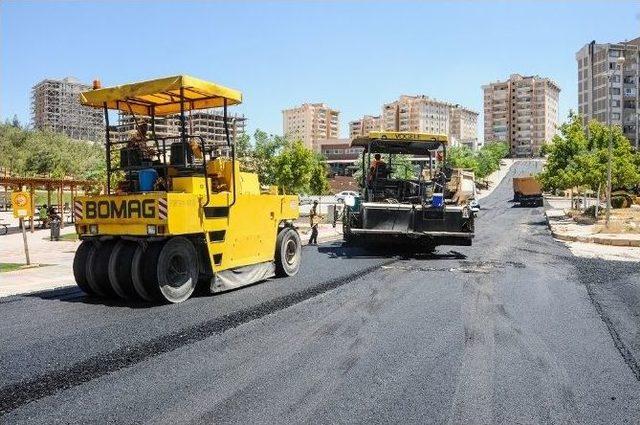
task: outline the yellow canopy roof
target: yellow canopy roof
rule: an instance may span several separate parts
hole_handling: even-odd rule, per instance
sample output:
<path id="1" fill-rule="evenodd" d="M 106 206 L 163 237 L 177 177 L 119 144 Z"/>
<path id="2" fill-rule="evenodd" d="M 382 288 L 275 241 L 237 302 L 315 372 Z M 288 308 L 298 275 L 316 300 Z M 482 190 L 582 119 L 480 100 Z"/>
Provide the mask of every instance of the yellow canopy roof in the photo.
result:
<path id="1" fill-rule="evenodd" d="M 129 113 L 151 116 L 152 109 L 156 116 L 180 113 L 180 88 L 184 91 L 184 111 L 220 107 L 224 106 L 224 99 L 227 99 L 227 106 L 242 103 L 242 93 L 236 90 L 185 75 L 180 75 L 118 86 L 87 91 L 80 94 L 80 100 L 83 105 L 102 108 L 106 102 L 107 108 L 119 110 Z"/>

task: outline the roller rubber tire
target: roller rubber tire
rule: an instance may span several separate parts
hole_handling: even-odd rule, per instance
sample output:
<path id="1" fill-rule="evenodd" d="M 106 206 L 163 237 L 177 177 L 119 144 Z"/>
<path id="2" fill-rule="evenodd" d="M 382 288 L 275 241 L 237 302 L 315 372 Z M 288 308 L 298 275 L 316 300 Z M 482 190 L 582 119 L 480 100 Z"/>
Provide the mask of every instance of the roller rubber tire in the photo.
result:
<path id="1" fill-rule="evenodd" d="M 147 290 L 145 283 L 144 274 L 145 263 L 151 260 L 157 260 L 162 243 L 160 242 L 157 242 L 146 245 L 148 246 L 138 245 L 133 257 L 131 271 L 131 276 L 135 291 L 142 300 L 149 302 L 153 302 L 157 301 Z"/>
<path id="2" fill-rule="evenodd" d="M 115 293 L 120 297 L 126 300 L 135 300 L 139 299 L 138 293 L 136 292 L 132 278 L 132 260 L 138 246 L 138 244 L 132 241 L 123 240 L 119 240 L 112 250 L 108 265 L 108 275 L 111 286 Z"/>
<path id="3" fill-rule="evenodd" d="M 138 283 L 153 302 L 176 303 L 183 302 L 191 296 L 196 288 L 198 281 L 198 263 L 196 249 L 190 241 L 183 237 L 174 237 L 164 242 L 151 244 L 139 261 L 140 279 Z"/>
<path id="4" fill-rule="evenodd" d="M 156 263 L 149 264 L 155 267 L 157 279 L 147 286 L 161 301 L 171 303 L 179 303 L 188 299 L 193 293 L 197 286 L 199 274 L 197 251 L 193 244 L 189 239 L 182 237 L 173 237 L 163 245 Z"/>
<path id="5" fill-rule="evenodd" d="M 89 253 L 86 265 L 86 272 L 88 284 L 95 294 L 105 298 L 112 298 L 117 295 L 113 290 L 109 281 L 108 270 L 108 265 L 112 250 L 116 243 L 116 240 L 108 240 L 95 243 Z"/>
<path id="6" fill-rule="evenodd" d="M 86 268 L 88 256 L 93 246 L 94 242 L 90 240 L 84 240 L 80 245 L 76 251 L 73 262 L 73 272 L 75 280 L 79 288 L 88 295 L 93 295 L 95 294 L 89 285 L 87 281 Z"/>
<path id="7" fill-rule="evenodd" d="M 288 227 L 281 230 L 278 234 L 276 242 L 275 264 L 276 268 L 276 276 L 283 277 L 293 276 L 298 273 L 301 261 L 301 241 L 298 232 L 294 229 Z"/>

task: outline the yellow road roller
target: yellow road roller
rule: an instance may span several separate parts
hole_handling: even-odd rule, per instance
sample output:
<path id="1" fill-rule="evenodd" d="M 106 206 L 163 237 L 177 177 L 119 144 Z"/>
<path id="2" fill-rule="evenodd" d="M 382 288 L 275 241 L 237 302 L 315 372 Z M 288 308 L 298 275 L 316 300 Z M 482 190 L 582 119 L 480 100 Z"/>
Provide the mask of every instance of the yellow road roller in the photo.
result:
<path id="1" fill-rule="evenodd" d="M 297 196 L 279 194 L 276 187 L 262 187 L 255 173 L 241 171 L 230 135 L 227 107 L 241 103 L 242 95 L 239 91 L 189 76 L 181 75 L 106 88 L 96 81 L 92 90 L 81 93 L 81 104 L 103 109 L 105 122 L 106 186 L 103 195 L 76 197 L 73 206 L 77 233 L 82 241 L 75 255 L 73 269 L 76 282 L 84 292 L 99 297 L 115 297 L 152 302 L 179 303 L 189 298 L 199 286 L 212 293 L 236 288 L 277 276 L 293 276 L 298 272 L 301 260 L 301 240 L 292 222 L 299 217 L 299 201 Z M 213 141 L 187 132 L 190 111 L 222 108 L 222 141 Z M 112 138 L 113 127 L 109 123 L 109 110 L 115 110 L 133 117 L 133 130 Z M 177 122 L 177 134 L 164 134 L 156 128 L 156 119 L 169 116 Z"/>

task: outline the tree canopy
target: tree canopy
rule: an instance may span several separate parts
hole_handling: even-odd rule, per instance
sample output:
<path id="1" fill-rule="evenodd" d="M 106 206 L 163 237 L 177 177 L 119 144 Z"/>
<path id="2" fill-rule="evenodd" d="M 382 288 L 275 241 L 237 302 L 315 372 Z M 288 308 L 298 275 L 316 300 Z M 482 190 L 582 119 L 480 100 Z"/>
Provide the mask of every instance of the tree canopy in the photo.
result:
<path id="1" fill-rule="evenodd" d="M 473 170 L 476 177 L 483 178 L 498 170 L 500 166 L 500 160 L 508 155 L 508 147 L 505 142 L 487 142 L 476 152 L 465 146 L 458 146 L 450 148 L 447 153 L 447 161 L 452 167 L 469 169 Z"/>
<path id="2" fill-rule="evenodd" d="M 610 140 L 612 144 L 612 188 L 627 188 L 640 184 L 640 155 L 632 150 L 629 140 L 624 135 L 619 126 L 608 126 L 594 120 L 589 123 L 587 133 L 582 123 L 582 118 L 577 115 L 570 114 L 569 121 L 561 126 L 559 134 L 554 137 L 550 143 L 544 146 L 543 154 L 547 155 L 547 160 L 543 170 L 538 177 L 545 190 L 567 189 L 579 186 L 587 187 L 593 190 L 597 190 L 606 184 L 609 155 L 608 148 Z"/>
<path id="3" fill-rule="evenodd" d="M 304 146 L 300 140 L 289 140 L 283 137 L 275 135 L 270 135 L 258 129 L 253 136 L 253 144 L 248 134 L 238 139 L 236 146 L 237 156 L 243 161 L 242 168 L 257 173 L 261 184 L 278 186 L 288 193 L 299 193 L 322 194 L 328 191 L 327 171 L 323 156 Z"/>
<path id="4" fill-rule="evenodd" d="M 93 179 L 103 174 L 105 168 L 103 147 L 98 143 L 74 140 L 62 134 L 45 131 L 32 130 L 23 128 L 15 121 L 10 123 L 0 124 L 0 166 L 9 169 L 13 174 L 28 176 L 42 174 L 57 178 L 70 177 L 78 179 Z"/>
<path id="5" fill-rule="evenodd" d="M 71 177 L 78 179 L 87 179 L 102 182 L 106 181 L 106 169 L 104 147 L 99 143 L 74 140 L 62 134 L 23 128 L 15 121 L 0 124 L 0 166 L 9 169 L 13 174 L 26 176 L 45 175 L 55 178 Z M 236 142 L 236 156 L 241 161 L 243 169 L 256 172 L 262 185 L 276 185 L 290 193 L 306 193 L 319 194 L 326 193 L 328 189 L 327 172 L 323 157 L 307 148 L 299 141 L 291 141 L 279 136 L 271 135 L 257 129 L 253 136 L 253 143 L 248 135 L 240 136 Z M 117 152 L 114 152 L 113 165 L 117 165 L 118 159 Z M 117 181 L 118 176 L 114 176 L 112 182 Z"/>

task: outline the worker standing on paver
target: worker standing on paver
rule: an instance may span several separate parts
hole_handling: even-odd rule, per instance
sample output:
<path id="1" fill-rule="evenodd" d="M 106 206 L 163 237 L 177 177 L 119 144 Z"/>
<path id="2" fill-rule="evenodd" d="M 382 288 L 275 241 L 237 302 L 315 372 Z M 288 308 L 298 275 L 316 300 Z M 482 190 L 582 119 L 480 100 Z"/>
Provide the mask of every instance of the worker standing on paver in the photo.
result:
<path id="1" fill-rule="evenodd" d="M 374 156 L 374 160 L 369 169 L 368 182 L 370 183 L 377 177 L 378 173 L 386 173 L 386 163 L 382 159 L 380 154 L 376 153 Z M 382 176 L 385 177 L 387 176 Z"/>
<path id="2" fill-rule="evenodd" d="M 310 211 L 309 218 L 310 216 L 311 235 L 309 241 L 309 245 L 317 245 L 318 230 L 318 226 L 322 218 L 322 217 L 318 212 L 318 201 L 314 201 L 313 205 Z"/>

